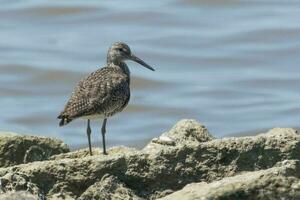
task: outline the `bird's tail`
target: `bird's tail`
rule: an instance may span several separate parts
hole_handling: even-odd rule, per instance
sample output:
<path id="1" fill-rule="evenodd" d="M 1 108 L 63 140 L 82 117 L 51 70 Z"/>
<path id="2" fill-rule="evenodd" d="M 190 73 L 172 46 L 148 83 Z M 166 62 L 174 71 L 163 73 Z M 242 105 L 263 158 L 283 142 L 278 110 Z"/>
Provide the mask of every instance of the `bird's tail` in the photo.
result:
<path id="1" fill-rule="evenodd" d="M 66 125 L 72 121 L 74 119 L 72 119 L 65 115 L 60 115 L 56 118 L 61 119 L 59 123 L 59 126 L 63 126 Z"/>

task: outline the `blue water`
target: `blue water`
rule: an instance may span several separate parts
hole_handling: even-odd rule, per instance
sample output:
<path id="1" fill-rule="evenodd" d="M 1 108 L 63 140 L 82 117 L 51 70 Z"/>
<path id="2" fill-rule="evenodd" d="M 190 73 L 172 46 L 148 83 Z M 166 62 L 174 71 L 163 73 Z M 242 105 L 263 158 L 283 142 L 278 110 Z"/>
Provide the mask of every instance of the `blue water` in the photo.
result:
<path id="1" fill-rule="evenodd" d="M 260 1 L 212 0 L 122 1 L 108 1 L 62 0 L 58 1 L 16 0 L 1 0 L 0 12 L 0 130 L 29 134 L 58 137 L 74 148 L 88 145 L 85 133 L 86 122 L 78 120 L 63 128 L 59 127 L 56 117 L 62 109 L 76 83 L 83 77 L 105 64 L 107 48 L 116 41 L 123 41 L 129 44 L 133 52 L 155 68 L 155 73 L 147 70 L 132 62 L 128 62 L 133 76 L 131 100 L 128 109 L 108 120 L 107 141 L 109 146 L 122 144 L 132 146 L 141 147 L 152 138 L 171 128 L 174 123 L 183 118 L 194 118 L 206 125 L 212 134 L 218 137 L 234 134 L 256 133 L 274 127 L 299 127 L 300 107 L 300 20 L 300 1 L 285 2 L 272 0 Z M 100 146 L 100 120 L 92 123 L 94 145 Z"/>

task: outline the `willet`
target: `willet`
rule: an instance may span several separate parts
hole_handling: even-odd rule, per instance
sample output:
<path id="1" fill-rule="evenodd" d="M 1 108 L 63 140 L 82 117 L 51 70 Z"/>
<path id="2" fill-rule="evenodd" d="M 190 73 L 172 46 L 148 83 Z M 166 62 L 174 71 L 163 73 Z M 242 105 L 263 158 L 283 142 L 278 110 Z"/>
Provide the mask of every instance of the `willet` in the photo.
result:
<path id="1" fill-rule="evenodd" d="M 153 71 L 154 69 L 132 53 L 128 45 L 121 42 L 116 42 L 109 48 L 107 56 L 107 65 L 93 72 L 88 76 L 80 81 L 75 88 L 63 111 L 59 114 L 58 118 L 61 119 L 59 125 L 62 126 L 68 124 L 73 120 L 79 118 L 87 119 L 87 133 L 90 155 L 92 155 L 91 142 L 91 135 L 90 120 L 95 119 L 103 119 L 102 127 L 101 131 L 102 135 L 103 150 L 103 154 L 107 154 L 105 139 L 107 119 L 117 113 L 122 111 L 128 104 L 130 97 L 130 71 L 125 62 L 127 60 L 132 60 Z"/>

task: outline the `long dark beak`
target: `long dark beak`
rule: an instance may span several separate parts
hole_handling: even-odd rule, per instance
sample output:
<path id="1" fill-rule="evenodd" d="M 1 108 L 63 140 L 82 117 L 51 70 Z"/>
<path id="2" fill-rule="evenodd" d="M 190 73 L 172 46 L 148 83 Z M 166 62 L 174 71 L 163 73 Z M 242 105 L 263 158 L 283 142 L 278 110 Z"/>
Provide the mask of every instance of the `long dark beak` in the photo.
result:
<path id="1" fill-rule="evenodd" d="M 136 62 L 149 69 L 153 71 L 155 71 L 154 68 L 153 68 L 146 63 L 144 61 L 132 54 L 131 54 L 130 58 L 128 58 Z"/>

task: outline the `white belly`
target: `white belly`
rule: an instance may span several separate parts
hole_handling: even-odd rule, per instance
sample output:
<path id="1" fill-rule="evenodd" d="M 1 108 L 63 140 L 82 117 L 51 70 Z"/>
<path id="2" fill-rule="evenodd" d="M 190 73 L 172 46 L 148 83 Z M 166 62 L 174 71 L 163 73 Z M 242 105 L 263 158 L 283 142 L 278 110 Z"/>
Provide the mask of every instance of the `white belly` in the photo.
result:
<path id="1" fill-rule="evenodd" d="M 81 117 L 83 119 L 88 119 L 92 120 L 97 119 L 103 119 L 106 117 L 104 115 L 96 114 L 92 115 L 89 115 Z"/>

